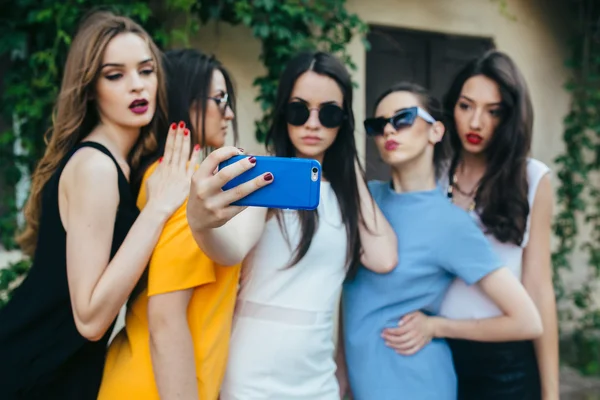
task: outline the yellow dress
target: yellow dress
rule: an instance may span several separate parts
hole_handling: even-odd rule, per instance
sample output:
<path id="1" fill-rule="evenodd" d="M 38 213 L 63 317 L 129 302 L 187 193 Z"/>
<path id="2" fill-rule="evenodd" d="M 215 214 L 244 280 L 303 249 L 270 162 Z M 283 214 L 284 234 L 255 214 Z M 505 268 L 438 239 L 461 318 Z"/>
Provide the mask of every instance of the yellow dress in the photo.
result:
<path id="1" fill-rule="evenodd" d="M 227 361 L 232 318 L 235 304 L 240 269 L 240 265 L 225 267 L 216 264 L 201 251 L 194 240 L 186 218 L 187 202 L 167 221 L 150 261 L 147 287 L 137 298 L 127 311 L 125 328 L 116 336 L 109 348 L 98 400 L 150 400 L 159 398 L 151 360 L 147 311 L 149 296 L 194 288 L 187 311 L 188 324 L 194 345 L 196 372 L 200 400 L 217 400 Z M 144 177 L 137 203 L 141 210 L 146 204 L 146 180 L 156 167 L 155 163 L 149 168 Z"/>

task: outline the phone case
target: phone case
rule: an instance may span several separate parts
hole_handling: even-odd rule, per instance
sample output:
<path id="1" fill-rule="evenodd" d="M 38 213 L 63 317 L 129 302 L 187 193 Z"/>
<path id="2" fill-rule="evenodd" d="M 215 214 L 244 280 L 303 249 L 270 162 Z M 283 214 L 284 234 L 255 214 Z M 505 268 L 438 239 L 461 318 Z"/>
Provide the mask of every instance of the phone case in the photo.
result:
<path id="1" fill-rule="evenodd" d="M 313 210 L 318 207 L 320 199 L 321 166 L 318 161 L 310 159 L 262 156 L 255 156 L 257 161 L 254 167 L 228 182 L 222 189 L 227 190 L 237 186 L 267 172 L 271 172 L 275 180 L 270 184 L 233 203 L 232 205 L 265 207 L 283 209 Z M 249 157 L 249 155 L 233 156 L 219 165 L 219 170 L 240 160 Z"/>

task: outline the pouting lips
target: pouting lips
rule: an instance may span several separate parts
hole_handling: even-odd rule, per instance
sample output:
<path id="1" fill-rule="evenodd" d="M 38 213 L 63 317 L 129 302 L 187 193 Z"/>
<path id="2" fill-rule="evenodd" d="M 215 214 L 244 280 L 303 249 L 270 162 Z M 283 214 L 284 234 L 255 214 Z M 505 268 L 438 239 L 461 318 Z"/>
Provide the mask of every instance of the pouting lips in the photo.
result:
<path id="1" fill-rule="evenodd" d="M 147 106 L 148 105 L 148 101 L 143 99 L 139 100 L 136 100 L 131 103 L 129 107 L 130 108 Z"/>
<path id="2" fill-rule="evenodd" d="M 478 144 L 482 142 L 483 138 L 480 136 L 476 134 L 467 134 L 466 137 L 467 141 L 472 144 Z"/>

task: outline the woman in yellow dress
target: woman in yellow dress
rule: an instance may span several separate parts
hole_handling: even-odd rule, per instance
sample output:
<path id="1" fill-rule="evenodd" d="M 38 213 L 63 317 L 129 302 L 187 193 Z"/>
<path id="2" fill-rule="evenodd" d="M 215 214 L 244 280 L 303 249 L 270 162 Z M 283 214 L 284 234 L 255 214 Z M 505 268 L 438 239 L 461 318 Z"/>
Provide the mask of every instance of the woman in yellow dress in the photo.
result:
<path id="1" fill-rule="evenodd" d="M 209 259 L 198 247 L 191 233 L 186 217 L 187 201 L 168 221 L 154 250 L 146 273 L 129 303 L 125 327 L 110 345 L 99 396 L 99 400 L 138 399 L 184 399 L 199 398 L 205 400 L 217 399 L 227 360 L 229 338 L 239 275 L 240 266 L 221 266 Z M 217 148 L 223 146 L 230 123 L 234 118 L 235 99 L 232 84 L 227 72 L 218 61 L 195 50 L 187 49 L 167 52 L 164 59 L 168 90 L 169 120 L 184 124 L 197 152 L 202 148 Z M 146 205 L 146 181 L 158 163 L 156 157 L 146 162 L 147 168 L 141 172 L 142 176 L 137 203 L 140 210 Z M 160 143 L 163 147 L 171 138 L 163 137 Z"/>

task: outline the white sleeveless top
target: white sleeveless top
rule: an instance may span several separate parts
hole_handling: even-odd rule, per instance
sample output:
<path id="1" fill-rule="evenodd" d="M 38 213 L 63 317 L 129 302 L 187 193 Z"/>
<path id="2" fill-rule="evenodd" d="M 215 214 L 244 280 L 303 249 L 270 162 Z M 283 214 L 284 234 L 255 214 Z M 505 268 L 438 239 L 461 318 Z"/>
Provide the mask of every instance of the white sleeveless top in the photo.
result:
<path id="1" fill-rule="evenodd" d="M 238 299 L 268 305 L 315 312 L 333 312 L 337 304 L 346 272 L 345 268 L 347 241 L 345 226 L 342 222 L 338 201 L 329 182 L 321 182 L 321 197 L 318 209 L 318 225 L 307 253 L 295 266 L 285 268 L 301 238 L 301 230 L 297 212 L 290 210 L 282 210 L 287 235 L 282 234 L 280 225 L 274 216 L 267 221 L 262 237 L 250 255 L 244 261 Z"/>
<path id="2" fill-rule="evenodd" d="M 318 207 L 318 225 L 307 253 L 298 263 L 291 267 L 287 266 L 301 238 L 301 229 L 297 211 L 283 210 L 285 236 L 275 216 L 268 220 L 260 240 L 243 264 L 239 295 L 234 316 L 227 369 L 221 389 L 220 400 L 280 400 L 284 399 L 305 400 L 339 400 L 339 389 L 335 375 L 336 365 L 334 360 L 336 315 L 346 270 L 347 237 L 336 196 L 328 182 L 321 182 L 321 201 Z"/>
<path id="3" fill-rule="evenodd" d="M 456 279 L 450 287 L 443 301 L 440 312 L 442 316 L 453 319 L 477 319 L 501 316 L 503 312 L 481 291 L 477 285 L 468 286 L 463 280 Z M 501 243 L 491 234 L 486 235 L 492 246 L 506 267 L 520 280 L 522 276 L 522 261 L 523 251 L 527 245 L 529 238 L 531 212 L 538 185 L 542 177 L 551 171 L 548 167 L 540 161 L 530 158 L 527 163 L 528 195 L 528 201 L 530 209 L 523 241 L 520 246 L 510 243 Z M 448 177 L 444 176 L 440 182 L 442 189 L 446 192 L 448 185 Z M 483 231 L 484 227 L 474 210 L 471 214 Z"/>

